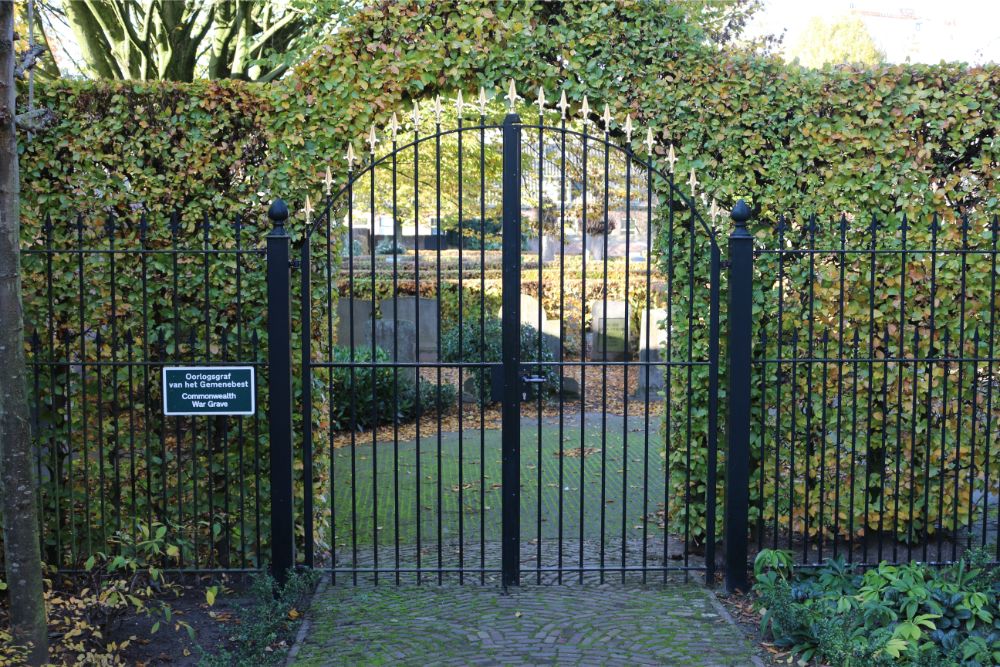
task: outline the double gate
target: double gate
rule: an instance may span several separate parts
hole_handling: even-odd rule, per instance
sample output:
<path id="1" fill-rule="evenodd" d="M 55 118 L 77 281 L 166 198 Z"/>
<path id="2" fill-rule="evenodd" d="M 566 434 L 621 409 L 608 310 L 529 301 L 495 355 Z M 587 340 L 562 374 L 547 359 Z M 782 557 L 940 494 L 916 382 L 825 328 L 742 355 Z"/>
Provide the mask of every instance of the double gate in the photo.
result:
<path id="1" fill-rule="evenodd" d="M 283 226 L 287 211 L 279 201 L 270 212 L 276 227 L 268 239 L 271 302 L 288 303 L 289 264 L 301 272 L 299 319 L 290 329 L 288 307 L 270 310 L 271 390 L 271 433 L 274 566 L 280 571 L 292 564 L 292 448 L 301 445 L 303 458 L 304 563 L 330 570 L 335 581 L 497 581 L 504 584 L 651 578 L 700 571 L 714 579 L 720 262 L 715 234 L 696 209 L 696 181 L 674 185 L 672 152 L 663 171 L 612 139 L 607 124 L 595 132 L 560 124 L 527 124 L 511 111 L 500 125 L 462 121 L 444 131 L 439 110 L 433 131 L 421 136 L 415 113 L 412 136 L 404 138 L 395 121 L 381 156 L 373 128 L 364 165 L 356 165 L 353 149 L 346 155 L 347 183 L 336 193 L 330 186 L 314 218 L 309 206 L 299 260 L 288 262 L 291 244 Z M 289 331 L 296 330 L 299 353 L 293 365 Z M 301 391 L 293 392 L 292 376 L 301 378 Z"/>
<path id="2" fill-rule="evenodd" d="M 749 549 L 784 548 L 804 567 L 842 556 L 850 564 L 956 561 L 967 548 L 978 547 L 997 561 L 999 392 L 996 346 L 998 220 L 972 207 L 948 219 L 908 217 L 887 204 L 881 218 L 782 219 L 747 230 L 748 208 L 737 202 L 726 254 L 726 388 L 720 389 L 720 249 L 716 238 L 717 204 L 698 214 L 705 201 L 693 173 L 675 177 L 673 151 L 653 158 L 653 136 L 634 152 L 630 125 L 586 117 L 584 124 L 487 120 L 484 104 L 476 122 L 460 112 L 370 137 L 363 165 L 348 151 L 339 192 L 329 174 L 323 203 L 289 224 L 284 203 L 272 205 L 265 305 L 261 252 L 241 218 L 227 226 L 204 211 L 175 211 L 165 225 L 139 211 L 44 225 L 41 238 L 23 249 L 42 544 L 47 563 L 76 568 L 92 553 L 133 550 L 145 533 L 175 541 L 179 568 L 198 571 L 249 571 L 269 559 L 279 576 L 299 562 L 329 571 L 338 582 L 558 582 L 659 579 L 696 572 L 714 579 L 717 543 L 724 544 L 727 587 L 745 587 Z M 262 380 L 253 415 L 171 415 L 162 407 L 162 370 L 175 366 L 253 366 Z M 716 479 L 719 432 L 726 433 L 724 482 Z"/>

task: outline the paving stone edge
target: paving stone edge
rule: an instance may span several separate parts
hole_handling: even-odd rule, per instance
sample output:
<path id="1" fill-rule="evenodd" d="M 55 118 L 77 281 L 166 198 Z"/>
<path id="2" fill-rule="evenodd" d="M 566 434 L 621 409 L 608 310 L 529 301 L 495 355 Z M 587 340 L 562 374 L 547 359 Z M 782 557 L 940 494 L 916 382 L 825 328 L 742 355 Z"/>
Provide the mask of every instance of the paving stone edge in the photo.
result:
<path id="1" fill-rule="evenodd" d="M 296 634 L 295 639 L 286 656 L 284 663 L 284 667 L 291 667 L 294 663 L 299 652 L 311 627 L 311 623 L 308 613 L 311 608 L 314 601 L 327 590 L 329 583 L 326 577 L 321 576 L 316 588 L 310 597 L 308 602 L 303 611 L 303 620 Z"/>
<path id="2" fill-rule="evenodd" d="M 757 654 L 758 647 L 752 638 L 748 637 L 741 627 L 735 620 L 718 598 L 714 590 L 706 587 L 711 603 L 721 617 L 725 619 L 749 643 L 752 651 L 752 655 L 751 659 L 755 667 L 766 667 L 765 663 Z"/>

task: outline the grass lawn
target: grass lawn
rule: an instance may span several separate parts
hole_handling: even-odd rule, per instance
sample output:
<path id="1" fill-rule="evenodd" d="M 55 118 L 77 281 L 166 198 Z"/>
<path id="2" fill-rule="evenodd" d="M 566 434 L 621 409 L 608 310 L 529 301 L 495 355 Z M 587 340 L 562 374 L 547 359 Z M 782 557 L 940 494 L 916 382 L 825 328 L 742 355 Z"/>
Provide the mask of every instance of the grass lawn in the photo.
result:
<path id="1" fill-rule="evenodd" d="M 401 545 L 415 545 L 419 526 L 421 544 L 436 543 L 440 520 L 441 542 L 457 542 L 461 531 L 463 543 L 500 540 L 501 492 L 501 430 L 484 430 L 469 422 L 461 433 L 422 433 L 419 441 L 371 443 L 371 434 L 360 434 L 353 452 L 355 475 L 352 485 L 352 450 L 348 447 L 335 450 L 332 502 L 337 550 L 351 549 L 353 535 L 358 546 L 372 545 L 376 536 L 381 546 L 394 544 L 397 531 Z M 541 421 L 524 419 L 521 425 L 521 544 L 537 539 L 540 512 L 541 539 L 555 538 L 559 534 L 560 506 L 564 539 L 579 538 L 582 518 L 584 539 L 600 539 L 602 510 L 606 536 L 621 538 L 623 523 L 627 538 L 640 538 L 644 515 L 653 513 L 663 504 L 665 471 L 660 442 L 658 416 L 649 417 L 648 444 L 644 417 L 607 416 L 603 425 L 600 414 L 588 414 L 581 434 L 579 414 L 564 417 L 561 456 L 559 418 L 545 417 Z M 328 518 L 319 516 L 319 525 L 329 524 Z M 581 436 L 585 455 L 580 458 Z"/>

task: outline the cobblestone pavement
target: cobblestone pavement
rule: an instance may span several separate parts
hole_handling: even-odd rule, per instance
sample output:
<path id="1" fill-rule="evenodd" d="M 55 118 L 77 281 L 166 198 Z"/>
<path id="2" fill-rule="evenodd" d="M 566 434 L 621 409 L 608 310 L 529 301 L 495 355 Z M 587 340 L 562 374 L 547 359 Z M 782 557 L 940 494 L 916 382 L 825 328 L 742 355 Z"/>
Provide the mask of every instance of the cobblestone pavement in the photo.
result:
<path id="1" fill-rule="evenodd" d="M 315 596 L 300 643 L 289 662 L 293 665 L 546 665 L 550 664 L 743 666 L 757 663 L 750 644 L 706 589 L 693 584 L 673 583 L 658 586 L 614 585 L 523 586 L 506 596 L 495 586 L 326 586 Z"/>

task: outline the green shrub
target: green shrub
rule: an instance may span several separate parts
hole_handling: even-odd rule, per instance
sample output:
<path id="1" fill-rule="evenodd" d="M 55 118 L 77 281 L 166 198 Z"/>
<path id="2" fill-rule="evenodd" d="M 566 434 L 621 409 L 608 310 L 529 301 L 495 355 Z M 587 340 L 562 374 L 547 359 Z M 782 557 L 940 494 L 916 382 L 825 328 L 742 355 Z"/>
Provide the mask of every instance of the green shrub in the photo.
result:
<path id="1" fill-rule="evenodd" d="M 331 427 L 335 430 L 347 430 L 351 428 L 353 410 L 355 427 L 360 430 L 387 423 L 412 421 L 418 417 L 417 385 L 403 369 L 396 370 L 391 367 L 365 368 L 363 364 L 370 363 L 372 358 L 371 349 L 357 348 L 352 359 L 358 365 L 352 369 L 342 366 L 334 368 L 330 411 Z M 442 383 L 439 390 L 437 383 L 420 382 L 419 415 L 446 409 L 455 402 L 456 393 L 452 384 Z M 333 359 L 335 363 L 352 362 L 350 347 L 339 346 L 334 348 Z M 376 363 L 389 363 L 390 355 L 380 348 L 376 348 Z"/>
<path id="2" fill-rule="evenodd" d="M 500 318 L 488 315 L 482 322 L 477 318 L 465 318 L 460 327 L 456 324 L 442 333 L 441 358 L 447 362 L 500 362 L 502 346 L 502 324 Z M 539 357 L 538 329 L 522 322 L 520 334 L 520 350 L 522 363 L 535 361 L 552 362 L 555 357 L 543 343 Z M 481 397 L 484 402 L 490 402 L 491 388 L 491 372 L 487 369 L 481 372 L 477 370 L 469 370 L 464 383 L 468 393 Z M 559 375 L 555 366 L 545 365 L 527 369 L 533 374 L 544 378 L 545 382 L 539 385 L 544 393 L 554 393 L 558 387 Z M 528 385 L 528 397 L 537 396 Z"/>
<path id="3" fill-rule="evenodd" d="M 815 571 L 802 570 L 792 576 L 786 566 L 789 553 L 763 550 L 755 561 L 755 607 L 762 612 L 761 631 L 770 634 L 777 646 L 792 650 L 804 664 L 814 660 L 833 665 L 992 665 L 1000 662 L 1000 620 L 998 568 L 988 565 L 990 558 L 985 549 L 970 550 L 959 563 L 938 569 L 916 562 L 897 566 L 884 563 L 861 574 L 837 558 Z"/>
<path id="4" fill-rule="evenodd" d="M 240 612 L 240 620 L 231 639 L 232 649 L 209 648 L 199 647 L 201 654 L 199 665 L 203 667 L 253 667 L 283 663 L 284 652 L 275 648 L 289 645 L 300 613 L 297 608 L 314 589 L 319 579 L 319 574 L 312 570 L 292 572 L 284 586 L 278 586 L 270 575 L 260 574 L 255 576 L 250 589 L 251 599 L 247 608 Z"/>

